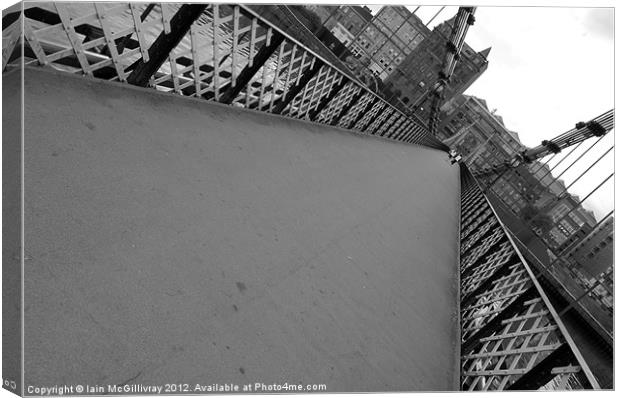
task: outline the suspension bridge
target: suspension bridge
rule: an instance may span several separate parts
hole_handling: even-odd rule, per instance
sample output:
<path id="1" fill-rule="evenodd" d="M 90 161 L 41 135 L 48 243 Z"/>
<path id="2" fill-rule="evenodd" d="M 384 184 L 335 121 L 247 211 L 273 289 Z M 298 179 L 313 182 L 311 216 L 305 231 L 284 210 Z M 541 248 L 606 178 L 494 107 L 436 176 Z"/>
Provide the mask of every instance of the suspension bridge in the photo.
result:
<path id="1" fill-rule="evenodd" d="M 19 238 L 4 238 L 3 263 L 24 267 L 23 325 L 23 361 L 3 361 L 5 375 L 24 365 L 23 388 L 54 383 L 103 385 L 156 384 L 166 380 L 188 383 L 294 383 L 326 386 L 326 391 L 399 391 L 613 389 L 613 334 L 535 260 L 505 224 L 489 190 L 489 178 L 612 130 L 612 112 L 578 125 L 568 133 L 503 162 L 474 169 L 448 155 L 449 147 L 435 137 L 442 91 L 448 84 L 476 8 L 460 8 L 437 84 L 426 100 L 432 101 L 428 125 L 390 104 L 355 78 L 244 5 L 153 3 L 39 3 L 3 14 L 3 147 L 18 155 L 6 157 L 4 169 L 18 171 L 23 158 L 24 219 L 6 217 L 5 230 L 24 228 L 24 257 L 19 257 Z M 6 187 L 5 211 L 19 201 L 20 190 Z M 19 119 L 20 92 L 24 98 L 24 117 Z"/>

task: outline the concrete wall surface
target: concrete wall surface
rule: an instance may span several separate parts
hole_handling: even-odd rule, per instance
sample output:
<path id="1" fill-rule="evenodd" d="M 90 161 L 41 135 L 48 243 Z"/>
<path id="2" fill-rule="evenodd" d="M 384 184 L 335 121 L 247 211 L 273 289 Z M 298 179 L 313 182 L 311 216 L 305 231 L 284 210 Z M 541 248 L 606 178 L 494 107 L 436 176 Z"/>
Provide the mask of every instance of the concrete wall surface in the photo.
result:
<path id="1" fill-rule="evenodd" d="M 454 390 L 457 362 L 457 267 L 458 167 L 450 165 L 446 153 L 290 119 L 41 69 L 25 70 L 25 385 L 83 384 L 96 385 L 195 383 L 325 383 L 328 391 Z M 4 84 L 18 87 L 19 80 L 6 78 Z"/>
<path id="2" fill-rule="evenodd" d="M 22 318 L 21 263 L 22 224 L 21 197 L 21 147 L 22 95 L 21 84 L 12 84 L 11 87 L 3 84 L 2 119 L 2 362 L 2 375 L 4 388 L 16 394 L 20 394 L 22 353 L 21 344 L 22 333 L 21 322 Z M 16 70 L 11 73 L 10 79 L 17 82 L 21 81 L 21 70 Z"/>

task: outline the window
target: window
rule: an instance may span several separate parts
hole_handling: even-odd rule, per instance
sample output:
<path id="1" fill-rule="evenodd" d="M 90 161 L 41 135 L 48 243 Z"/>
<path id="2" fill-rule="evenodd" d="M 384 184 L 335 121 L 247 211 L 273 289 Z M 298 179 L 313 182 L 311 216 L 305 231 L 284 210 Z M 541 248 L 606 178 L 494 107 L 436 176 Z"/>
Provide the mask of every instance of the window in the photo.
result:
<path id="1" fill-rule="evenodd" d="M 573 222 L 574 222 L 580 227 L 584 225 L 585 223 L 581 218 L 574 213 L 570 213 L 569 216 Z"/>
<path id="2" fill-rule="evenodd" d="M 576 232 L 572 225 L 565 220 L 562 220 L 559 225 L 560 229 L 564 232 L 566 236 L 570 236 Z"/>

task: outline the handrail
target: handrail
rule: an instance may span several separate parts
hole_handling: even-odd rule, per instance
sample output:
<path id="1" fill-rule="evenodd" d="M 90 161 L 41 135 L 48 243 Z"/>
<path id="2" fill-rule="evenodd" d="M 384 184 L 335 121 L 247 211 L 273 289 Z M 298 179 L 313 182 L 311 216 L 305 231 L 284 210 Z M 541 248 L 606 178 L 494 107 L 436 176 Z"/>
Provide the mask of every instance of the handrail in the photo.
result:
<path id="1" fill-rule="evenodd" d="M 388 104 L 403 116 L 408 117 L 409 116 L 396 107 L 390 104 L 375 92 L 371 90 L 357 78 L 353 78 L 350 74 L 344 72 L 337 66 L 316 52 L 309 48 L 306 50 L 323 61 L 327 65 L 332 68 L 339 70 L 344 75 L 348 77 L 352 82 L 378 99 Z M 289 38 L 290 41 L 294 42 L 300 46 L 305 47 L 300 41 L 286 34 L 286 32 L 278 27 L 274 24 L 266 19 L 260 17 L 260 15 L 247 6 L 240 4 L 239 6 L 244 9 L 247 13 L 251 14 L 260 19 L 265 23 Z M 416 117 L 415 122 L 419 123 Z"/>

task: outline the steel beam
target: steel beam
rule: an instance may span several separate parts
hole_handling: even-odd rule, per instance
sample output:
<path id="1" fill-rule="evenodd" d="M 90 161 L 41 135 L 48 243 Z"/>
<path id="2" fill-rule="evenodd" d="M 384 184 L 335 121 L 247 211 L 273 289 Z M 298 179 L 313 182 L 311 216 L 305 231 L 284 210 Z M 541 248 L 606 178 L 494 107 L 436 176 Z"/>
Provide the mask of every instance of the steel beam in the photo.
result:
<path id="1" fill-rule="evenodd" d="M 129 34 L 121 38 L 115 39 L 115 43 L 117 47 L 117 52 L 121 55 L 127 45 L 131 40 L 132 34 Z M 154 3 L 149 3 L 143 12 L 140 17 L 140 21 L 143 23 L 153 9 L 155 5 Z M 101 51 L 108 54 L 110 50 L 106 47 Z"/>
<path id="2" fill-rule="evenodd" d="M 269 45 L 264 45 L 252 60 L 251 65 L 249 64 L 243 69 L 237 78 L 234 86 L 229 83 L 221 89 L 222 93 L 220 98 L 220 102 L 226 104 L 230 104 L 260 69 L 266 63 L 273 53 L 277 50 L 284 40 L 284 36 L 274 29 Z"/>
<path id="3" fill-rule="evenodd" d="M 127 79 L 128 83 L 143 87 L 147 85 L 150 78 L 161 66 L 167 59 L 170 53 L 178 44 L 189 30 L 191 26 L 208 6 L 204 4 L 184 4 L 172 18 L 170 22 L 171 29 L 169 34 L 162 32 L 148 50 L 149 61 L 145 63 L 142 57 L 133 65 L 133 70 Z"/>

